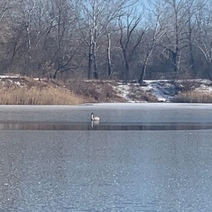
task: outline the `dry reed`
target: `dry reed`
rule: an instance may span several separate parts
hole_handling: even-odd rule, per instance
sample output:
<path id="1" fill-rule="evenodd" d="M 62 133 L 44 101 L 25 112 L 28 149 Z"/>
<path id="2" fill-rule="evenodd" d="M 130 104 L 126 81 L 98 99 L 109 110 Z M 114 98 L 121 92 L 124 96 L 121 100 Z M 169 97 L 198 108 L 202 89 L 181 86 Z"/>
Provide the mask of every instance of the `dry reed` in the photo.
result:
<path id="1" fill-rule="evenodd" d="M 1 88 L 0 97 L 0 104 L 3 105 L 68 105 L 79 104 L 83 102 L 83 98 L 78 96 L 63 88 L 50 86 L 42 87 L 35 87 L 37 86 L 28 87 L 10 86 L 7 88 Z"/>
<path id="2" fill-rule="evenodd" d="M 178 96 L 173 99 L 173 102 L 184 103 L 212 103 L 212 94 L 207 92 L 191 91 L 190 92 L 182 93 L 178 95 Z"/>

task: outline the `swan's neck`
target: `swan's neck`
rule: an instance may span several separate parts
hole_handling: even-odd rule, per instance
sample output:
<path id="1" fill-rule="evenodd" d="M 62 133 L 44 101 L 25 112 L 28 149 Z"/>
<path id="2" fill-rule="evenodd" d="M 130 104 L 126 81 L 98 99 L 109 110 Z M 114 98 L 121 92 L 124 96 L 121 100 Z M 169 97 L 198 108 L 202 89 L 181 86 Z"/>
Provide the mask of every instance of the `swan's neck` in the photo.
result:
<path id="1" fill-rule="evenodd" d="M 91 120 L 94 120 L 94 116 L 95 115 L 91 114 Z"/>

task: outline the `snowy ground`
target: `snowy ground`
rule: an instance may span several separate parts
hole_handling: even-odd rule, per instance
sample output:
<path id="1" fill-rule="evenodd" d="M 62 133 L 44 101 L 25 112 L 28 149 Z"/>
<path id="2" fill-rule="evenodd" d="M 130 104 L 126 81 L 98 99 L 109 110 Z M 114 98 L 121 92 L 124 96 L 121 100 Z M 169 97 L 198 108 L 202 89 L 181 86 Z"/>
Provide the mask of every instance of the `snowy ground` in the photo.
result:
<path id="1" fill-rule="evenodd" d="M 144 86 L 141 86 L 137 83 L 126 83 L 128 84 L 118 83 L 118 85 L 113 88 L 118 92 L 120 96 L 127 100 L 129 102 L 135 103 L 138 102 L 143 102 L 136 98 L 136 96 L 140 93 L 148 92 L 152 94 L 156 98 L 158 102 L 169 102 L 177 93 L 178 92 L 176 86 L 172 84 L 174 83 L 172 81 L 164 80 L 159 80 L 161 81 L 155 80 L 146 80 Z M 132 95 L 136 93 L 137 95 Z"/>
<path id="2" fill-rule="evenodd" d="M 118 94 L 129 102 L 135 103 L 138 102 L 143 102 L 138 99 L 139 94 L 143 93 L 148 92 L 156 98 L 158 102 L 168 102 L 182 91 L 187 89 L 188 90 L 195 90 L 199 92 L 209 93 L 211 92 L 212 94 L 212 82 L 208 80 L 197 79 L 195 80 L 179 80 L 175 81 L 171 80 L 145 80 L 143 86 L 141 86 L 137 83 L 128 83 L 126 84 L 119 82 L 117 86 L 114 86 L 114 88 L 118 93 Z M 136 93 L 138 95 L 132 95 Z M 187 86 L 189 88 L 184 88 Z"/>

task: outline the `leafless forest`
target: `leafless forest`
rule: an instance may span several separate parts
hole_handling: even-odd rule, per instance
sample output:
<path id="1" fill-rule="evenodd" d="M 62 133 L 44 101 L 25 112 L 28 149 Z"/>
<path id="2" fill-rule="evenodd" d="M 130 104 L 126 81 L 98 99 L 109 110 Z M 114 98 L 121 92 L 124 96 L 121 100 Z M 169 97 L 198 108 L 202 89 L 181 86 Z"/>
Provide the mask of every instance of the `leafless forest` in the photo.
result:
<path id="1" fill-rule="evenodd" d="M 40 77 L 83 79 L 105 79 L 138 80 L 141 84 L 144 79 L 151 79 L 203 78 L 212 79 L 212 7 L 211 0 L 153 0 L 149 1 L 139 0 L 0 0 L 0 73 L 18 73 L 29 76 Z"/>

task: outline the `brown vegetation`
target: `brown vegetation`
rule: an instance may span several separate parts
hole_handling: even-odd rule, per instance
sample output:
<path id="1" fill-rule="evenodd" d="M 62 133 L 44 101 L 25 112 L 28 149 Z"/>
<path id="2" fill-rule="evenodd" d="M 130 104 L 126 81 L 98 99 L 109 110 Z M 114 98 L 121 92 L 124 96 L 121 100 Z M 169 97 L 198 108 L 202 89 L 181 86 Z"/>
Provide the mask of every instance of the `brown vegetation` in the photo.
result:
<path id="1" fill-rule="evenodd" d="M 116 90 L 115 92 L 111 85 L 116 84 L 116 82 L 114 81 L 109 81 L 89 80 L 82 80 L 78 81 L 70 80 L 65 83 L 66 88 L 67 88 L 76 94 L 81 96 L 85 96 L 85 98 L 92 100 L 95 102 L 124 102 L 123 98 L 122 98 L 118 96 Z"/>
<path id="2" fill-rule="evenodd" d="M 0 89 L 1 89 L 0 96 L 0 104 L 7 105 L 63 105 L 69 105 L 78 104 L 82 103 L 86 101 L 83 97 L 75 95 L 74 93 L 67 89 L 66 89 L 60 84 L 55 81 L 37 81 L 33 79 L 25 77 L 14 79 L 2 79 Z"/>
<path id="3" fill-rule="evenodd" d="M 207 92 L 191 91 L 183 93 L 180 94 L 172 100 L 173 102 L 182 103 L 212 103 L 212 94 Z"/>
<path id="4" fill-rule="evenodd" d="M 212 103 L 212 95 L 210 91 L 211 90 L 207 90 L 201 89 L 202 85 L 203 87 L 206 86 L 210 87 L 212 86 L 212 82 L 208 80 L 204 80 L 204 84 L 206 85 L 203 85 L 203 81 L 199 80 L 181 80 L 175 82 L 176 87 L 180 92 L 176 97 L 172 99 L 172 102 L 183 103 Z"/>
<path id="5" fill-rule="evenodd" d="M 58 87 L 56 88 L 51 86 L 47 87 L 36 87 L 34 86 L 29 88 L 27 87 L 22 87 L 12 86 L 7 89 L 1 90 L 0 97 L 0 104 L 9 105 L 67 105 L 78 104 L 83 102 L 83 98 L 80 97 L 75 95 L 69 91 Z"/>
<path id="6" fill-rule="evenodd" d="M 89 80 L 81 81 L 72 81 L 70 80 L 65 83 L 61 81 L 57 80 L 39 79 L 35 80 L 32 78 L 25 77 L 15 78 L 9 78 L 2 78 L 0 82 L 0 87 L 1 91 L 0 94 L 0 104 L 3 105 L 71 105 L 83 103 L 94 102 L 124 102 L 124 100 L 116 94 L 111 85 L 116 82 L 110 82 L 110 86 L 107 81 L 93 81 Z"/>
<path id="7" fill-rule="evenodd" d="M 118 87 L 119 84 L 115 81 L 109 80 L 100 81 L 102 80 L 68 80 L 64 82 L 58 80 L 48 79 L 36 79 L 25 77 L 19 77 L 0 77 L 0 104 L 9 105 L 9 104 L 16 105 L 69 105 L 96 102 L 125 102 L 129 101 L 142 102 L 158 102 L 158 100 L 151 90 L 142 89 L 138 84 L 128 84 L 128 89 L 124 90 L 124 87 Z M 172 102 L 205 103 L 212 103 L 212 95 L 206 88 L 211 86 L 210 82 L 202 81 L 173 81 L 176 90 L 181 93 L 173 99 Z M 206 89 L 201 89 L 205 87 Z"/>

